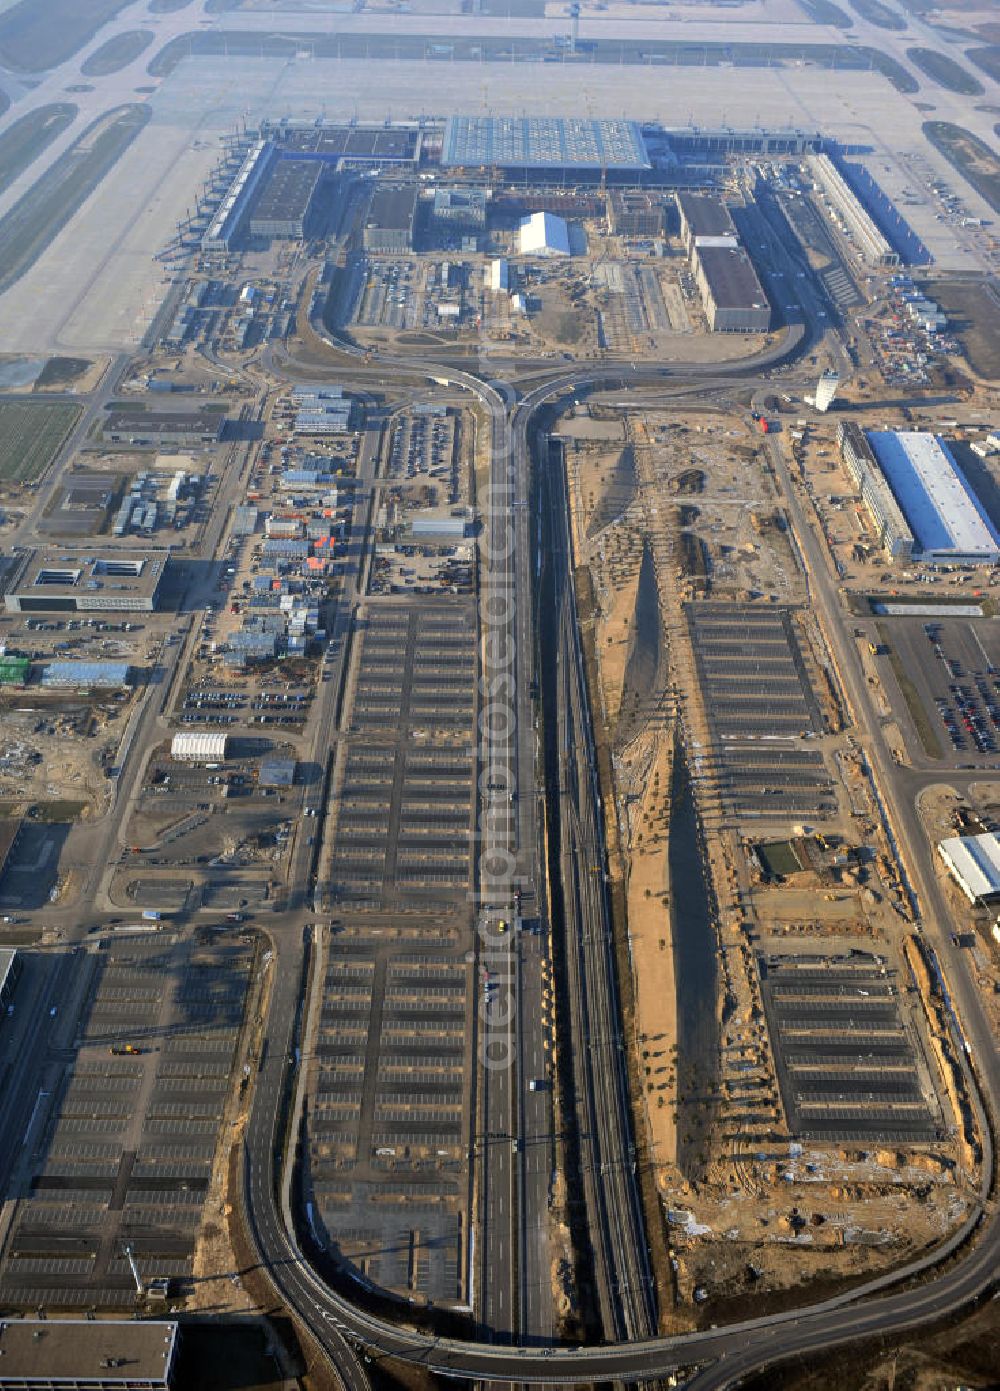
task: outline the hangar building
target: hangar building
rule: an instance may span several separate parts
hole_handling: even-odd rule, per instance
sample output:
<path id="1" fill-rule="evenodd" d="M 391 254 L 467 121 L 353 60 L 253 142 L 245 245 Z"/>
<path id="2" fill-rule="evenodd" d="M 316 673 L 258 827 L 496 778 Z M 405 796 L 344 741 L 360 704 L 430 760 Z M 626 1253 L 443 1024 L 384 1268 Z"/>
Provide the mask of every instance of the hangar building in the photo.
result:
<path id="1" fill-rule="evenodd" d="M 882 473 L 894 495 L 914 537 L 913 557 L 925 563 L 973 563 L 996 564 L 1000 559 L 1000 537 L 943 439 L 929 433 L 914 431 L 866 431 L 866 436 Z"/>

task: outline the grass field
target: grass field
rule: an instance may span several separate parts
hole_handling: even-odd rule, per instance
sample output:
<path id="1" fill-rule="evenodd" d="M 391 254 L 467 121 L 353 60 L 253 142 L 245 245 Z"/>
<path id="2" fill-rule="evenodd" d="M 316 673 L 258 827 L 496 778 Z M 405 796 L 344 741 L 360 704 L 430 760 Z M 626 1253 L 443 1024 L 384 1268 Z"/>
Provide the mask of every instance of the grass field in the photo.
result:
<path id="1" fill-rule="evenodd" d="M 893 9 L 877 0 L 850 0 L 851 7 L 867 21 L 886 30 L 901 31 L 906 28 L 906 21 Z"/>
<path id="2" fill-rule="evenodd" d="M 945 157 L 949 162 L 985 200 L 995 212 L 1000 213 L 1000 156 L 975 135 L 964 128 L 947 122 L 926 122 L 922 128 L 925 136 Z"/>
<path id="3" fill-rule="evenodd" d="M 966 50 L 966 57 L 995 81 L 1000 82 L 1000 44 L 994 44 L 984 47 Z"/>
<path id="4" fill-rule="evenodd" d="M 984 88 L 977 78 L 948 56 L 933 50 L 920 47 L 907 48 L 907 55 L 916 66 L 938 85 L 957 94 L 974 96 L 983 94 Z"/>
<path id="5" fill-rule="evenodd" d="M 796 0 L 800 7 L 814 23 L 829 25 L 845 30 L 852 27 L 853 20 L 845 11 L 829 0 Z"/>
<path id="6" fill-rule="evenodd" d="M 789 63 L 816 67 L 819 81 L 822 70 L 879 71 L 903 94 L 917 93 L 919 85 L 893 57 L 874 48 L 849 44 L 688 43 L 677 40 L 612 39 L 599 41 L 595 61 L 623 66 L 657 64 L 667 70 L 673 66 L 696 67 L 768 68 Z M 336 34 L 306 33 L 288 34 L 234 30 L 186 32 L 164 45 L 150 61 L 147 72 L 156 77 L 168 76 L 186 56 L 274 57 L 289 60 L 302 50 L 317 58 L 364 59 L 373 63 L 398 59 L 426 61 L 440 45 L 432 36 L 353 33 Z M 512 40 L 501 35 L 458 37 L 446 45 L 448 62 L 511 61 Z M 547 41 L 517 39 L 515 57 L 524 60 L 547 52 Z M 391 83 L 391 67 L 384 80 Z"/>
<path id="7" fill-rule="evenodd" d="M 925 753 L 932 759 L 941 759 L 942 748 L 920 696 L 898 653 L 891 643 L 889 631 L 885 624 L 875 623 L 880 643 L 887 652 L 893 673 Z"/>
<path id="8" fill-rule="evenodd" d="M 45 824 L 69 823 L 77 820 L 87 803 L 81 801 L 64 799 L 35 805 L 33 820 Z"/>
<path id="9" fill-rule="evenodd" d="M 993 298 L 990 290 L 979 281 L 942 280 L 929 282 L 925 290 L 943 309 L 960 340 L 970 365 L 977 374 L 988 379 L 1000 379 L 1000 302 Z"/>
<path id="10" fill-rule="evenodd" d="M 0 137 L 0 191 L 5 189 L 24 172 L 55 138 L 73 122 L 78 108 L 71 103 L 58 103 L 37 108 L 14 122 Z"/>
<path id="11" fill-rule="evenodd" d="M 88 77 L 96 77 L 105 76 L 118 71 L 132 62 L 149 46 L 155 36 L 153 32 L 148 30 L 130 30 L 116 35 L 91 54 L 80 68 L 82 74 Z"/>
<path id="12" fill-rule="evenodd" d="M 92 38 L 106 22 L 136 0 L 22 0 L 0 16 L 0 62 L 14 69 L 31 72 L 43 71 L 61 64 Z"/>
<path id="13" fill-rule="evenodd" d="M 117 108 L 98 119 L 53 163 L 0 221 L 0 293 L 4 292 L 28 270 L 105 176 L 149 119 L 151 112 L 149 106 L 133 104 Z"/>
<path id="14" fill-rule="evenodd" d="M 58 391 L 70 386 L 89 370 L 92 364 L 90 359 L 55 356 L 49 359 L 34 383 L 34 391 Z"/>
<path id="15" fill-rule="evenodd" d="M 4 482 L 33 482 L 45 474 L 79 416 L 81 407 L 68 403 L 0 401 L 0 479 Z"/>

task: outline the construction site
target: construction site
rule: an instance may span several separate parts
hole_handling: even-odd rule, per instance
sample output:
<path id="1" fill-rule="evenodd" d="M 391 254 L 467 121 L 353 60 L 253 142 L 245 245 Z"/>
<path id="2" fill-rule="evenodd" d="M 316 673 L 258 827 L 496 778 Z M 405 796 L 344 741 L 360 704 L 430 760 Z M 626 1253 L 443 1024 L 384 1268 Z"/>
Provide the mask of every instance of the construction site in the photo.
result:
<path id="1" fill-rule="evenodd" d="M 638 1123 L 668 1224 L 677 1328 L 741 1307 L 741 1299 L 887 1267 L 930 1244 L 968 1211 L 981 1151 L 937 963 L 919 938 L 878 786 L 848 723 L 843 693 L 822 626 L 808 604 L 808 570 L 768 451 L 749 415 L 719 406 L 626 409 L 597 399 L 558 421 L 570 501 L 579 603 L 591 612 L 595 722 L 611 756 L 614 816 L 608 822 L 612 875 L 623 884 Z"/>

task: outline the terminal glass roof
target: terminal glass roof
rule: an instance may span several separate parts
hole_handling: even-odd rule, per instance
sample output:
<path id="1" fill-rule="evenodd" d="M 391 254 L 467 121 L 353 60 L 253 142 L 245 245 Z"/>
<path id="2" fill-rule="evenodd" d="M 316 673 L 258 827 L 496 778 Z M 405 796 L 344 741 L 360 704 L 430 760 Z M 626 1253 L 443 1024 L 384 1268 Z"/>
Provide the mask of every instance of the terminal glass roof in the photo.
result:
<path id="1" fill-rule="evenodd" d="M 647 169 L 650 163 L 638 123 L 628 120 L 515 117 L 484 117 L 452 116 L 445 127 L 441 161 L 442 166 L 484 166 L 584 169 Z"/>

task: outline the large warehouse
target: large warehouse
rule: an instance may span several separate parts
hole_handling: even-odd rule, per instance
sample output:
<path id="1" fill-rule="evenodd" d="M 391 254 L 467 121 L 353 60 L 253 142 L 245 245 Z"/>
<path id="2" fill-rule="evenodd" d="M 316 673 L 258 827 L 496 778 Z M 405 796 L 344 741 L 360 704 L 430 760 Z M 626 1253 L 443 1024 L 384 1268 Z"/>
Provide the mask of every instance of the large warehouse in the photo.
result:
<path id="1" fill-rule="evenodd" d="M 925 563 L 997 563 L 1000 559 L 1000 537 L 944 441 L 932 434 L 912 431 L 866 431 L 866 435 L 879 466 L 914 535 L 914 557 Z"/>
<path id="2" fill-rule="evenodd" d="M 633 121 L 615 119 L 466 116 L 452 116 L 446 122 L 440 163 L 445 167 L 537 169 L 564 170 L 572 172 L 642 171 L 651 167 L 640 127 Z"/>
<path id="3" fill-rule="evenodd" d="M 704 237 L 727 237 L 736 238 L 737 232 L 729 210 L 719 197 L 684 192 L 675 195 L 680 217 L 681 237 L 690 258 L 697 239 Z"/>
<path id="4" fill-rule="evenodd" d="M 1000 837 L 992 832 L 976 836 L 949 838 L 939 843 L 938 850 L 944 862 L 967 898 L 974 904 L 994 902 L 1000 899 Z"/>
<path id="5" fill-rule="evenodd" d="M 418 197 L 418 190 L 415 184 L 388 184 L 376 188 L 373 194 L 363 232 L 363 244 L 366 251 L 380 253 L 400 253 L 412 249 Z"/>
<path id="6" fill-rule="evenodd" d="M 536 212 L 521 221 L 519 235 L 519 251 L 521 255 L 548 257 L 570 255 L 570 247 L 568 225 L 564 219 L 548 212 Z"/>
<path id="7" fill-rule="evenodd" d="M 696 244 L 694 258 L 695 278 L 700 290 L 709 326 L 713 332 L 766 332 L 770 325 L 770 306 L 749 256 L 742 247 L 730 244 L 728 237 Z"/>
<path id="8" fill-rule="evenodd" d="M 319 162 L 283 158 L 274 163 L 251 209 L 249 227 L 252 236 L 266 238 L 301 239 L 305 236 L 318 188 L 323 175 L 323 165 Z"/>

